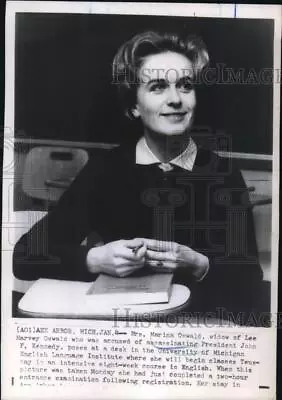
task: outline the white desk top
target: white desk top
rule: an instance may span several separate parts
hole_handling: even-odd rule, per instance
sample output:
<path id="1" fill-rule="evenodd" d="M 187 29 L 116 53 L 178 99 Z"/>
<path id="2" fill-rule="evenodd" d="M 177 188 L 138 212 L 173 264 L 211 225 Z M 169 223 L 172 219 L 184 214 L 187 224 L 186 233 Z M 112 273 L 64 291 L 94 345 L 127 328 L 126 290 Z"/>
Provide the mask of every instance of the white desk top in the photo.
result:
<path id="1" fill-rule="evenodd" d="M 190 297 L 190 291 L 186 286 L 175 284 L 172 285 L 171 297 L 168 303 L 129 305 L 110 303 L 105 304 L 95 301 L 91 295 L 86 295 L 87 290 L 92 284 L 92 282 L 79 282 L 44 279 L 40 279 L 32 286 L 20 301 L 18 306 L 19 312 L 26 316 L 32 317 L 57 318 L 76 318 L 113 319 L 117 317 L 121 319 L 128 318 L 145 314 L 147 319 L 150 318 L 150 313 L 155 316 L 158 314 L 166 315 L 179 311 L 187 305 Z"/>

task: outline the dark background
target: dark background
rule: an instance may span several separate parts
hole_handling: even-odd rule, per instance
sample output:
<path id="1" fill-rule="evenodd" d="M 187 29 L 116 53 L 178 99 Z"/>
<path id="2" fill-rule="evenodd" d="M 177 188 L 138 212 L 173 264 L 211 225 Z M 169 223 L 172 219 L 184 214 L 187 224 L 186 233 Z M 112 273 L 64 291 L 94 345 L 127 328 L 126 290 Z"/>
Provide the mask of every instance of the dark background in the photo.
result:
<path id="1" fill-rule="evenodd" d="M 123 116 L 118 104 L 115 85 L 111 84 L 111 66 L 112 60 L 119 46 L 133 35 L 147 29 L 194 33 L 199 34 L 207 45 L 211 59 L 211 67 L 223 62 L 228 68 L 245 68 L 247 72 L 253 67 L 256 71 L 273 66 L 273 21 L 263 20 L 200 18 L 176 17 L 108 15 L 48 14 L 20 13 L 16 16 L 15 79 L 15 136 L 80 141 L 119 143 L 124 139 L 128 140 L 138 133 L 137 127 Z M 268 85 L 217 84 L 198 88 L 198 104 L 195 125 L 208 126 L 214 131 L 222 131 L 232 138 L 232 151 L 272 154 L 272 86 Z"/>
<path id="2" fill-rule="evenodd" d="M 4 44 L 5 15 L 5 2 L 0 3 L 0 8 L 1 12 L 0 14 L 1 18 L 0 29 L 0 67 L 0 94 L 1 92 L 0 101 L 0 109 L 1 111 L 0 116 L 1 126 L 4 126 L 4 61 L 5 57 Z M 281 322 L 278 325 L 278 334 L 277 351 L 278 355 L 277 374 L 276 373 L 277 381 L 277 392 L 278 390 L 277 398 L 280 398 L 279 394 L 282 394 L 282 386 L 281 382 L 282 370 L 281 354 L 282 344 L 282 329 Z M 280 2 L 273 0 L 270 2 L 265 0 L 263 1 L 256 1 L 256 4 L 266 4 L 264 3 L 273 4 L 280 4 Z M 267 133 L 267 143 L 271 143 L 271 136 L 269 130 Z M 281 298 L 282 296 L 279 296 L 279 310 L 282 311 L 281 303 L 282 304 Z M 272 53 L 272 44 L 269 44 L 268 40 L 268 47 Z M 264 103 L 264 104 L 268 103 L 268 99 L 270 102 L 269 109 L 271 104 L 271 99 L 268 98 Z M 271 125 L 271 115 L 269 115 L 269 120 L 268 124 Z M 3 135 L 2 140 L 1 155 L 3 148 Z M 272 27 L 267 29 L 270 30 L 272 35 Z M 280 280 L 280 273 L 279 276 L 279 283 L 281 283 Z M 19 124 L 22 121 L 18 120 Z M 252 121 L 255 122 L 256 118 Z M 34 32 L 34 37 L 36 34 Z M 2 156 L 1 159 L 2 162 Z"/>

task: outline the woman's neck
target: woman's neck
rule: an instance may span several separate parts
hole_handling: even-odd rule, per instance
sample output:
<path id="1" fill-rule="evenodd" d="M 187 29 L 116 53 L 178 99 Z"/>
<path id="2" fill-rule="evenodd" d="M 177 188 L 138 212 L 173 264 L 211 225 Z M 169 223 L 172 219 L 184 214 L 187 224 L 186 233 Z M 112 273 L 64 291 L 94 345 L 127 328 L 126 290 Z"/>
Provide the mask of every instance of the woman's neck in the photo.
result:
<path id="1" fill-rule="evenodd" d="M 148 146 L 154 155 L 162 162 L 168 162 L 175 158 L 179 155 L 186 149 L 188 145 L 190 140 L 190 136 L 188 133 L 179 135 L 169 136 L 152 133 L 145 132 L 144 135 Z"/>

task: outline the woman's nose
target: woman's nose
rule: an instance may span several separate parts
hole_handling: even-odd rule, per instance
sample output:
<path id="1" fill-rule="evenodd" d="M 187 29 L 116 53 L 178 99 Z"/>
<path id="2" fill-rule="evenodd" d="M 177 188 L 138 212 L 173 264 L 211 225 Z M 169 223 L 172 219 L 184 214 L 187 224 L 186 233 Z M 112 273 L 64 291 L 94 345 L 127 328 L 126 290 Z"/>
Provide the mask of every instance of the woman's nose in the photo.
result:
<path id="1" fill-rule="evenodd" d="M 179 91 L 175 87 L 171 87 L 168 92 L 168 97 L 167 101 L 169 105 L 180 106 L 182 101 L 181 98 Z"/>

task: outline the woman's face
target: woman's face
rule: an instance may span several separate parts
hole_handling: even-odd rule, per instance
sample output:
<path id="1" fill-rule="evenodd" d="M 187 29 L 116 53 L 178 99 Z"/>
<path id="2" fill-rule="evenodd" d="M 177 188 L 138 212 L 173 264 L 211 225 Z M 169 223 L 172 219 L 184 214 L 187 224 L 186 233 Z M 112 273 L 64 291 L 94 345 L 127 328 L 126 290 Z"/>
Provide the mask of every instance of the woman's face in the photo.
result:
<path id="1" fill-rule="evenodd" d="M 191 61 L 183 55 L 175 52 L 167 52 L 158 54 L 147 56 L 144 61 L 140 69 L 139 74 L 140 83 L 137 89 L 137 101 L 133 113 L 135 117 L 140 117 L 144 127 L 145 134 L 152 132 L 167 136 L 178 135 L 185 133 L 191 128 L 196 104 L 196 99 L 195 90 L 192 84 L 193 73 Z"/>

